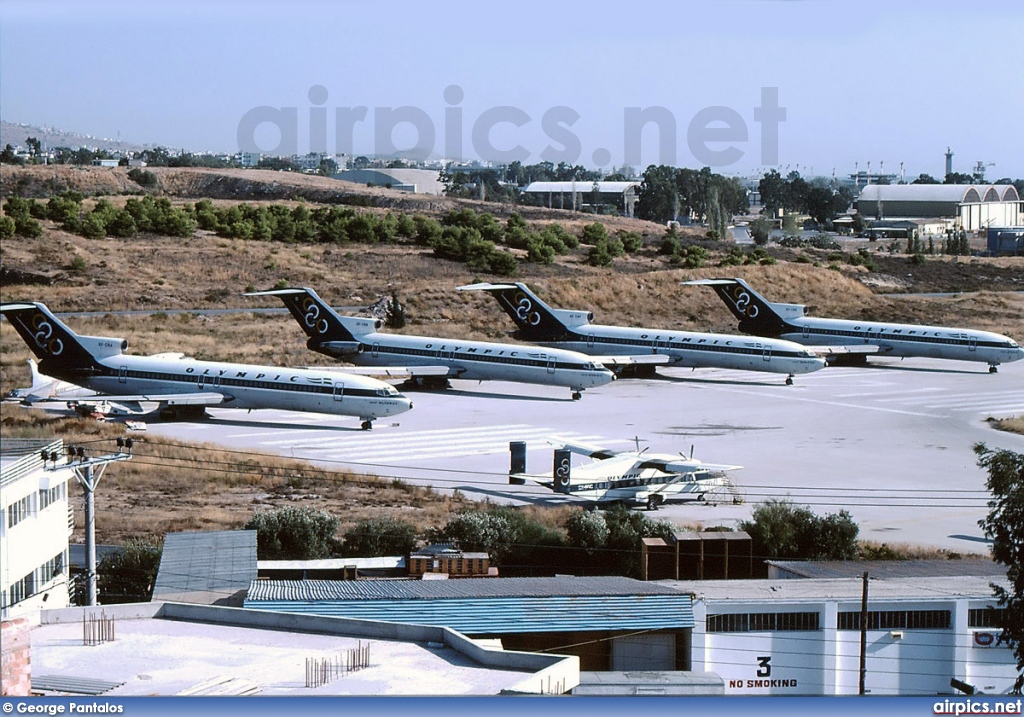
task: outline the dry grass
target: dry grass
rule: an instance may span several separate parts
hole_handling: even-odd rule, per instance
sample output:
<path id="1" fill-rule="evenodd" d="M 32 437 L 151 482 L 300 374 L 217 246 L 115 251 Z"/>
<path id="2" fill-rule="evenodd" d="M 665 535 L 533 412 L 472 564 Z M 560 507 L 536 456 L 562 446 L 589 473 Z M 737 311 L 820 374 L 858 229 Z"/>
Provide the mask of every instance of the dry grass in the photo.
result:
<path id="1" fill-rule="evenodd" d="M 111 464 L 98 485 L 96 497 L 98 542 L 119 544 L 132 537 L 160 540 L 167 531 L 239 529 L 255 511 L 288 505 L 306 504 L 327 510 L 340 518 L 340 533 L 362 519 L 394 513 L 421 529 L 442 524 L 457 511 L 479 504 L 457 496 L 443 496 L 429 489 L 351 472 L 318 469 L 303 462 L 272 456 L 234 453 L 219 447 L 190 444 L 132 434 L 135 443 L 132 460 Z M 0 408 L 4 437 L 62 437 L 66 444 L 85 445 L 92 456 L 115 451 L 114 439 L 125 434 L 124 426 L 87 419 L 61 417 L 4 403 Z M 75 540 L 82 541 L 83 518 L 80 491 L 71 490 L 76 514 Z"/>
<path id="2" fill-rule="evenodd" d="M 1024 416 L 1018 416 L 1009 418 L 999 419 L 989 418 L 988 421 L 992 426 L 998 430 L 1024 435 Z"/>

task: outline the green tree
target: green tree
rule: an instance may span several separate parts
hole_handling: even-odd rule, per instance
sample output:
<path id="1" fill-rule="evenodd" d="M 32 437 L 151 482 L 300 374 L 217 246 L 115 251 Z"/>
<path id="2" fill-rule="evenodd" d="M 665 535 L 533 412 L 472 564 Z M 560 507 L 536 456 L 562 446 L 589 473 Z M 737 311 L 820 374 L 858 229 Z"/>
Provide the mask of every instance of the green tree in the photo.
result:
<path id="1" fill-rule="evenodd" d="M 951 172 L 946 175 L 943 184 L 973 184 L 975 181 L 975 177 L 970 174 L 955 172 Z"/>
<path id="2" fill-rule="evenodd" d="M 347 557 L 375 557 L 408 555 L 417 545 L 417 532 L 415 526 L 410 523 L 388 516 L 361 520 L 344 532 L 342 554 Z"/>
<path id="3" fill-rule="evenodd" d="M 602 224 L 598 222 L 595 222 L 584 225 L 580 238 L 581 243 L 591 245 L 595 245 L 599 242 L 608 239 L 608 235 L 606 227 Z"/>
<path id="4" fill-rule="evenodd" d="M 912 184 L 940 184 L 940 181 L 929 174 L 925 173 L 921 173 L 916 179 L 912 181 Z"/>
<path id="5" fill-rule="evenodd" d="M 989 514 L 978 523 L 990 541 L 993 560 L 1007 567 L 1009 589 L 997 584 L 992 585 L 996 599 L 1003 610 L 998 613 L 999 624 L 1013 647 L 1019 673 L 1014 686 L 1014 693 L 1019 695 L 1024 687 L 1024 454 L 1003 450 L 990 450 L 981 442 L 974 446 L 979 466 L 988 471 L 986 487 L 992 496 L 988 503 Z"/>
<path id="6" fill-rule="evenodd" d="M 151 599 L 153 589 L 161 558 L 162 549 L 142 541 L 132 540 L 125 545 L 123 550 L 104 557 L 97 566 L 97 589 L 99 601 L 104 604 L 147 602 Z M 84 603 L 84 580 L 78 598 L 79 603 Z"/>
<path id="7" fill-rule="evenodd" d="M 820 518 L 805 506 L 797 506 L 786 500 L 770 500 L 754 509 L 751 520 L 742 522 L 739 527 L 751 535 L 755 555 L 764 559 L 795 559 L 842 560 L 855 558 L 857 554 L 856 538 L 859 530 L 846 510 Z"/>
<path id="8" fill-rule="evenodd" d="M 630 231 L 619 231 L 616 235 L 622 244 L 625 252 L 631 254 L 640 250 L 643 246 L 643 238 L 639 233 Z"/>
<path id="9" fill-rule="evenodd" d="M 0 217 L 0 240 L 4 240 L 12 238 L 15 234 L 16 226 L 14 220 L 7 216 Z"/>
<path id="10" fill-rule="evenodd" d="M 772 227 L 772 222 L 763 216 L 759 216 L 750 222 L 749 227 L 750 235 L 756 246 L 764 246 L 768 244 Z"/>
<path id="11" fill-rule="evenodd" d="M 603 513 L 609 532 L 606 547 L 607 552 L 602 557 L 602 561 L 607 563 L 611 573 L 630 577 L 639 578 L 641 574 L 640 556 L 643 538 L 660 537 L 670 544 L 674 539 L 674 527 L 666 521 L 652 521 L 641 513 L 621 505 L 616 505 Z"/>
<path id="12" fill-rule="evenodd" d="M 596 511 L 578 510 L 570 514 L 565 523 L 565 527 L 569 544 L 574 547 L 590 550 L 603 549 L 607 544 L 610 534 L 607 522 L 603 513 Z"/>
<path id="13" fill-rule="evenodd" d="M 659 222 L 665 222 L 675 218 L 679 210 L 679 197 L 676 181 L 675 168 L 665 165 L 655 166 L 651 165 L 644 171 L 640 188 L 636 208 L 636 218 Z"/>
<path id="14" fill-rule="evenodd" d="M 770 214 L 776 214 L 778 210 L 784 207 L 786 196 L 786 182 L 776 170 L 771 170 L 761 178 L 758 186 L 762 205 Z"/>
<path id="15" fill-rule="evenodd" d="M 681 248 L 681 236 L 675 224 L 671 224 L 667 229 L 663 236 L 658 253 L 671 256 L 678 254 Z"/>
<path id="16" fill-rule="evenodd" d="M 9 142 L 0 153 L 0 163 L 9 164 L 17 164 L 21 165 L 25 164 L 24 160 L 16 155 L 14 148 Z"/>
<path id="17" fill-rule="evenodd" d="M 517 527 L 501 511 L 468 511 L 457 514 L 440 529 L 432 529 L 428 531 L 428 540 L 437 543 L 454 542 L 462 551 L 476 551 L 487 552 L 499 564 L 510 555 L 519 538 Z"/>
<path id="18" fill-rule="evenodd" d="M 289 507 L 259 512 L 253 515 L 245 525 L 245 529 L 257 531 L 257 554 L 260 559 L 320 559 L 328 557 L 333 553 L 338 518 L 325 511 L 302 507 Z"/>

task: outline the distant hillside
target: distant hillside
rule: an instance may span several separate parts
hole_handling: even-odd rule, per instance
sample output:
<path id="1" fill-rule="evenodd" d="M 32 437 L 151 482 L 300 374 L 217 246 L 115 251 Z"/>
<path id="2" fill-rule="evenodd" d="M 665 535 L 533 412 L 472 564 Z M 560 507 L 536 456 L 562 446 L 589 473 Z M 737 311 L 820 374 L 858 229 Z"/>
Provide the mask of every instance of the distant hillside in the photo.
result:
<path id="1" fill-rule="evenodd" d="M 27 137 L 34 137 L 40 140 L 44 148 L 67 147 L 74 149 L 84 147 L 95 150 L 101 149 L 111 151 L 139 151 L 155 145 L 142 145 L 110 138 L 101 138 L 88 135 L 51 128 L 45 128 L 31 125 L 0 121 L 0 146 L 12 145 L 25 147 Z"/>

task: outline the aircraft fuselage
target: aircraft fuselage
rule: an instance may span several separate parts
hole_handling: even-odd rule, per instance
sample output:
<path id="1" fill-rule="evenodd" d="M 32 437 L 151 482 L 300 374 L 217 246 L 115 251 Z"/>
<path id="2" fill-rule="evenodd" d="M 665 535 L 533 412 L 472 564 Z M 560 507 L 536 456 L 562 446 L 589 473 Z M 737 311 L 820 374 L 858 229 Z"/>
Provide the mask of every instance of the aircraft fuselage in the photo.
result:
<path id="1" fill-rule="evenodd" d="M 447 366 L 450 377 L 472 380 L 498 380 L 567 387 L 577 391 L 606 384 L 614 379 L 614 374 L 603 366 L 578 353 L 556 349 L 540 350 L 534 346 L 467 341 L 374 332 L 357 336 L 357 341 L 341 344 L 333 342 L 310 343 L 310 348 L 360 366 L 380 367 L 395 366 Z"/>
<path id="2" fill-rule="evenodd" d="M 918 357 L 983 362 L 992 365 L 1024 359 L 1024 350 L 1008 337 L 994 333 L 968 329 L 808 317 L 786 320 L 779 338 L 807 345 L 878 345 L 878 356 Z"/>
<path id="3" fill-rule="evenodd" d="M 146 395 L 158 400 L 161 394 L 221 393 L 226 400 L 218 406 L 245 409 L 274 409 L 316 412 L 360 417 L 367 420 L 399 414 L 411 408 L 411 401 L 389 384 L 365 377 L 311 369 L 283 368 L 195 360 L 190 358 L 168 358 L 122 354 L 97 359 L 89 369 L 61 370 L 52 359 L 44 359 L 39 366 L 43 373 L 107 395 Z"/>
<path id="4" fill-rule="evenodd" d="M 570 328 L 556 341 L 538 341 L 541 346 L 554 346 L 591 355 L 638 355 L 661 354 L 669 356 L 674 366 L 702 368 L 709 367 L 791 374 L 803 374 L 822 369 L 825 364 L 824 360 L 797 343 L 775 339 L 757 339 L 741 336 L 696 332 L 647 329 L 591 324 L 584 324 Z"/>

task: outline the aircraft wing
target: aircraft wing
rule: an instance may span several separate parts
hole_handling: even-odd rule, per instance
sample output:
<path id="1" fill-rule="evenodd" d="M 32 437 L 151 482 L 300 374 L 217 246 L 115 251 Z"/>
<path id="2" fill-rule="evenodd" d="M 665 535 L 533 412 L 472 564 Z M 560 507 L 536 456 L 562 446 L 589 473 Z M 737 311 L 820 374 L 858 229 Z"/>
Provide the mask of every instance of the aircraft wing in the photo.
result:
<path id="1" fill-rule="evenodd" d="M 83 403 L 89 401 L 113 403 L 142 403 L 146 402 L 163 404 L 169 406 L 181 406 L 185 405 L 200 406 L 218 405 L 230 401 L 232 397 L 218 393 L 209 393 L 205 392 L 199 393 L 167 394 L 105 395 L 101 394 L 85 399 L 71 399 L 72 402 Z"/>
<path id="2" fill-rule="evenodd" d="M 161 406 L 215 406 L 233 399 L 223 394 L 205 393 L 177 394 L 109 395 L 95 394 L 84 396 L 49 397 L 23 400 L 22 405 L 47 409 L 59 409 L 82 407 L 93 408 L 100 412 L 110 411 L 127 414 L 140 414 L 148 412 L 143 408 L 142 403 L 155 403 Z"/>
<path id="3" fill-rule="evenodd" d="M 557 438 L 553 438 L 547 442 L 555 446 L 562 447 L 572 452 L 599 460 L 608 459 L 620 454 L 620 452 L 603 448 L 598 446 L 576 442 L 567 441 Z"/>
<path id="4" fill-rule="evenodd" d="M 820 356 L 825 357 L 835 355 L 872 354 L 880 353 L 880 348 L 878 345 L 866 344 L 860 345 L 839 345 L 831 346 L 827 345 L 819 346 L 804 346 L 810 351 Z"/>
<path id="5" fill-rule="evenodd" d="M 679 459 L 665 459 L 653 457 L 643 461 L 640 465 L 641 468 L 656 468 L 668 473 L 678 473 L 683 474 L 699 472 L 722 472 L 742 469 L 742 466 L 736 465 L 710 464 L 697 460 L 680 457 Z"/>
<path id="6" fill-rule="evenodd" d="M 328 371 L 333 373 L 366 376 L 380 379 L 397 378 L 409 378 L 433 376 L 448 376 L 457 377 L 460 371 L 441 365 L 394 367 L 389 366 L 375 367 L 335 367 L 311 366 L 306 368 L 321 371 Z"/>
<path id="7" fill-rule="evenodd" d="M 640 355 L 608 356 L 593 356 L 594 360 L 609 368 L 615 366 L 640 365 L 664 365 L 671 362 L 671 357 L 663 354 L 642 354 Z"/>

